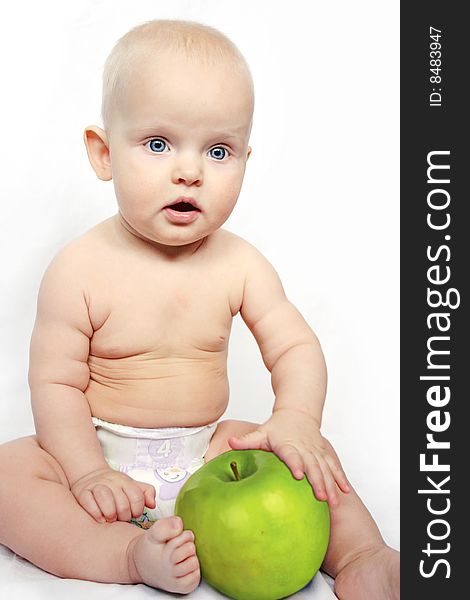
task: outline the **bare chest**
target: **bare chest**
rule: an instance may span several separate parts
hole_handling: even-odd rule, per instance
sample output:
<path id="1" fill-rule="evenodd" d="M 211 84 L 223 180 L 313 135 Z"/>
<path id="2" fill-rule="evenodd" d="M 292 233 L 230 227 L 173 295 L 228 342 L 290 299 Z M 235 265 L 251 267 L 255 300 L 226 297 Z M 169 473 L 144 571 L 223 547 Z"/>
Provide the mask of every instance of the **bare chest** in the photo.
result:
<path id="1" fill-rule="evenodd" d="M 111 272 L 103 273 L 94 290 L 90 291 L 90 316 L 94 331 L 90 344 L 90 355 L 106 358 L 121 358 L 149 353 L 154 358 L 190 358 L 199 354 L 225 352 L 231 327 L 233 306 L 231 304 L 229 283 L 222 273 L 210 268 L 173 268 L 169 265 L 162 266 L 137 263 L 127 263 L 115 267 Z"/>

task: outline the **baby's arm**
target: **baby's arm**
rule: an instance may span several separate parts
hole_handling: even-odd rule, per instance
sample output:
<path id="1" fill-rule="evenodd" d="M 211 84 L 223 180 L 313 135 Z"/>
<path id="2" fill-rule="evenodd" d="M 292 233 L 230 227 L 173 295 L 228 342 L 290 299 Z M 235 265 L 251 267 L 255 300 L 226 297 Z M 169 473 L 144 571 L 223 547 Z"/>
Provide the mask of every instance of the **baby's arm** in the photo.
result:
<path id="1" fill-rule="evenodd" d="M 144 499 L 149 507 L 153 505 L 154 489 L 150 485 L 137 483 L 125 475 L 111 470 L 107 465 L 92 422 L 90 408 L 84 393 L 88 385 L 90 375 L 88 365 L 89 345 L 93 330 L 89 317 L 85 293 L 79 282 L 79 260 L 71 250 L 65 249 L 52 262 L 45 274 L 39 292 L 37 314 L 31 342 L 29 379 L 32 407 L 38 440 L 42 448 L 55 457 L 62 467 L 78 502 L 98 521 L 121 519 L 126 521 L 130 511 L 136 517 L 143 513 Z"/>
<path id="2" fill-rule="evenodd" d="M 275 399 L 272 417 L 256 431 L 239 440 L 231 439 L 230 443 L 233 448 L 256 447 L 274 451 L 289 467 L 296 478 L 302 478 L 306 474 L 314 489 L 318 499 L 327 499 L 334 505 L 337 501 L 336 482 L 343 491 L 349 491 L 347 480 L 335 452 L 329 443 L 319 432 L 326 390 L 326 369 L 323 354 L 317 337 L 296 308 L 287 299 L 278 275 L 268 261 L 255 248 L 249 248 L 249 256 L 244 260 L 247 267 L 242 304 L 240 311 L 244 320 L 256 339 L 261 351 L 264 363 L 270 372 Z"/>

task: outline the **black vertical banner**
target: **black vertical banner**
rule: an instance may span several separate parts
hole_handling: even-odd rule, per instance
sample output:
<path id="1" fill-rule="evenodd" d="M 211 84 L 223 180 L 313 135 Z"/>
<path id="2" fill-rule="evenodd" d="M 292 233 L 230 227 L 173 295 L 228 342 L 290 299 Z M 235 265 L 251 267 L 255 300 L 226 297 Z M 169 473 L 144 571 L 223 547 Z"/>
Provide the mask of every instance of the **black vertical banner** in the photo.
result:
<path id="1" fill-rule="evenodd" d="M 470 142 L 469 63 L 470 55 L 468 23 L 463 14 L 465 3 L 432 1 L 401 2 L 401 374 L 401 493 L 402 571 L 401 598 L 407 600 L 469 598 L 468 584 L 469 567 L 468 554 L 470 503 L 469 467 L 470 423 L 467 415 L 470 395 L 465 376 L 470 377 L 469 302 L 470 252 L 470 195 L 469 191 L 470 155 L 468 149 Z"/>

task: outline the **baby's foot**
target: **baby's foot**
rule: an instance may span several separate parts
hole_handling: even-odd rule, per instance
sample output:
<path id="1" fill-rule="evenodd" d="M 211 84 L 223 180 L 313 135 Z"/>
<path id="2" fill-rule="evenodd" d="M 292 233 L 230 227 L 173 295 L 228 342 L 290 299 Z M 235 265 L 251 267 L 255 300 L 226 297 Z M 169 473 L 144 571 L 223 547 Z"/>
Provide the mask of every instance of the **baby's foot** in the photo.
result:
<path id="1" fill-rule="evenodd" d="M 340 600 L 399 600 L 400 594 L 400 554 L 388 546 L 382 545 L 369 550 L 362 553 L 344 567 L 337 576 L 335 582 L 335 593 Z"/>
<path id="2" fill-rule="evenodd" d="M 134 576 L 133 578 L 150 586 L 171 592 L 186 594 L 191 592 L 198 586 L 200 579 L 200 570 L 194 543 L 194 535 L 190 530 L 183 531 L 183 523 L 180 517 L 170 517 L 159 520 L 143 534 L 136 537 L 129 546 L 129 567 Z"/>

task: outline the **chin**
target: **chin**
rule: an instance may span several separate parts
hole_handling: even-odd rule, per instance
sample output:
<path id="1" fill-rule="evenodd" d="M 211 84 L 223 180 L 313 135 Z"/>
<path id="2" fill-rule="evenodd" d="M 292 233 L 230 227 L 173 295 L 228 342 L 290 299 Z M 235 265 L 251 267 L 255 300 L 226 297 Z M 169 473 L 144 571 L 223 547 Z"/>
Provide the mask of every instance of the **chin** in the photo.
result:
<path id="1" fill-rule="evenodd" d="M 192 233 L 194 234 L 192 236 L 188 230 L 176 231 L 170 235 L 160 235 L 147 226 L 143 225 L 141 226 L 137 223 L 130 222 L 121 217 L 121 223 L 127 231 L 136 237 L 146 242 L 163 246 L 176 247 L 189 245 L 202 239 L 208 235 Z"/>
<path id="2" fill-rule="evenodd" d="M 160 238 L 156 239 L 148 238 L 150 242 L 155 244 L 161 247 L 174 248 L 182 248 L 190 246 L 199 242 L 202 242 L 209 234 L 193 236 L 183 236 L 176 238 L 177 237 Z"/>
<path id="3" fill-rule="evenodd" d="M 174 247 L 178 247 L 187 246 L 199 242 L 210 234 L 208 233 L 204 234 L 194 235 L 181 235 L 169 236 L 162 238 L 150 239 L 155 242 L 162 245 Z"/>

